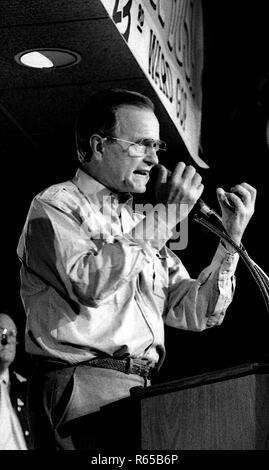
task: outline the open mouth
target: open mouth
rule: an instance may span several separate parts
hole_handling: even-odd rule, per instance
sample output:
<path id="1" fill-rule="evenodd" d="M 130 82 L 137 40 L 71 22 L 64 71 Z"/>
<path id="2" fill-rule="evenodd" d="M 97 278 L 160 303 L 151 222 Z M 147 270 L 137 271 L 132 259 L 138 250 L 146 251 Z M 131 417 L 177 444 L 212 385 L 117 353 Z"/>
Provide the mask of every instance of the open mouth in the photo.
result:
<path id="1" fill-rule="evenodd" d="M 142 176 L 149 176 L 149 172 L 147 171 L 140 170 L 136 170 L 135 169 L 134 174 Z"/>

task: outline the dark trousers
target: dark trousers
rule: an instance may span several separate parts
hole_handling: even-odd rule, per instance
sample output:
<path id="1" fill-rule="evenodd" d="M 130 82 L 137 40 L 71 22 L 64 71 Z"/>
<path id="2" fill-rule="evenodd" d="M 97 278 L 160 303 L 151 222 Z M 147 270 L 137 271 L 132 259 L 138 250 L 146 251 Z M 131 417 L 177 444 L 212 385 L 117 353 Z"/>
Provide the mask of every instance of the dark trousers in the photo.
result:
<path id="1" fill-rule="evenodd" d="M 92 367 L 84 364 L 73 366 L 65 366 L 53 367 L 45 361 L 37 364 L 29 381 L 28 398 L 31 424 L 34 437 L 34 449 L 79 450 L 101 450 L 104 446 L 103 437 L 103 431 L 106 424 L 100 411 L 101 407 L 126 397 L 130 395 L 130 388 L 147 385 L 142 377 L 132 374 L 128 375 L 115 370 Z"/>

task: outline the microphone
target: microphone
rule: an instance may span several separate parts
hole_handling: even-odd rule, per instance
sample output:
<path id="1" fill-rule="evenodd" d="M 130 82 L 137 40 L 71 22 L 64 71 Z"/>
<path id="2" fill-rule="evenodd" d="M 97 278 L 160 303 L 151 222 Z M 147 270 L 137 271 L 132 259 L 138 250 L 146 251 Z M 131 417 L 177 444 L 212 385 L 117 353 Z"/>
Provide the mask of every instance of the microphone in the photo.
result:
<path id="1" fill-rule="evenodd" d="M 203 214 L 207 219 L 211 218 L 215 220 L 215 222 L 217 218 L 218 223 L 221 223 L 222 226 L 222 220 L 220 215 L 212 209 L 200 198 L 199 198 L 196 204 L 196 214 L 199 213 Z"/>

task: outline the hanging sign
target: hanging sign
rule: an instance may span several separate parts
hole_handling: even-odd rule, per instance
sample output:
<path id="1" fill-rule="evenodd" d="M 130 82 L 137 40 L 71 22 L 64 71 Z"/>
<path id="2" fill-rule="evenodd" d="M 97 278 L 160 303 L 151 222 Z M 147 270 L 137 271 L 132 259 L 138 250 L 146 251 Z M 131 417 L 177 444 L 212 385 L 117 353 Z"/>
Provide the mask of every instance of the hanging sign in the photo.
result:
<path id="1" fill-rule="evenodd" d="M 199 151 L 201 122 L 202 96 L 201 78 L 203 63 L 203 28 L 201 0 L 100 0 L 126 42 L 132 53 L 162 102 L 183 140 L 191 156 L 200 167 L 208 168 L 208 166 L 198 155 Z"/>

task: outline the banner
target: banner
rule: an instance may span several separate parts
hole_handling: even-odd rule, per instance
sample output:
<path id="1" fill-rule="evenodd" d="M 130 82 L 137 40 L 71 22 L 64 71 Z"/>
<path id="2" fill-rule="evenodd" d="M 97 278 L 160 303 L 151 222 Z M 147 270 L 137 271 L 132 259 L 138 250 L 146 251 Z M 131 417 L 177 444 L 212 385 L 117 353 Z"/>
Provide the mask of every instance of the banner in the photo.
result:
<path id="1" fill-rule="evenodd" d="M 123 37 L 132 53 L 162 102 L 183 140 L 191 156 L 200 167 L 207 168 L 209 167 L 198 155 L 200 139 L 201 124 L 202 92 L 201 79 L 203 64 L 203 28 L 201 0 L 100 0 Z"/>

